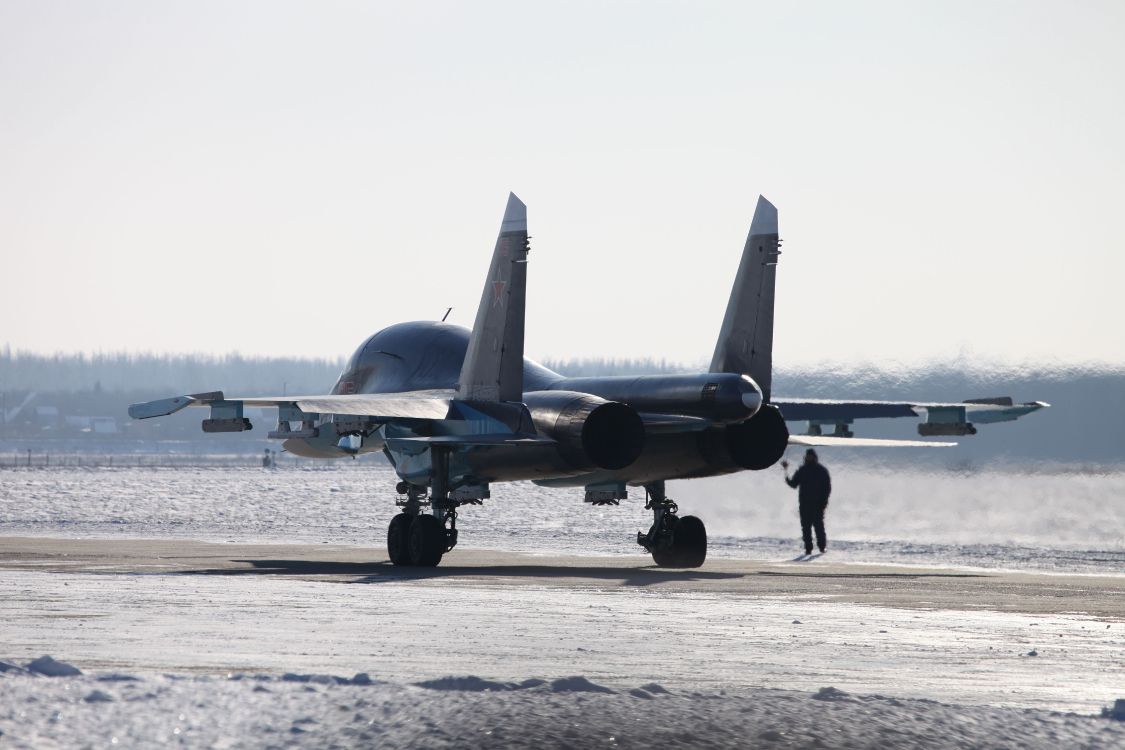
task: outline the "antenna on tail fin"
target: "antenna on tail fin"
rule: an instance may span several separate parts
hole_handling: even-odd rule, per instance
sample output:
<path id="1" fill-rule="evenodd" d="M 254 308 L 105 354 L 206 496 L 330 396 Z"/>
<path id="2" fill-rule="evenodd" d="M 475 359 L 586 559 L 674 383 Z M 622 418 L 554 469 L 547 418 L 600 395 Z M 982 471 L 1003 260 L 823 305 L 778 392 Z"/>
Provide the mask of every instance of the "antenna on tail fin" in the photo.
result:
<path id="1" fill-rule="evenodd" d="M 459 398 L 486 401 L 521 401 L 523 396 L 523 373 L 524 329 L 528 243 L 526 207 L 514 194 L 510 195 L 484 287 L 458 384 Z"/>
<path id="2" fill-rule="evenodd" d="M 760 195 L 732 290 L 709 371 L 749 375 L 761 388 L 764 402 L 769 402 L 771 394 L 775 280 L 779 249 L 778 220 L 776 207 Z"/>

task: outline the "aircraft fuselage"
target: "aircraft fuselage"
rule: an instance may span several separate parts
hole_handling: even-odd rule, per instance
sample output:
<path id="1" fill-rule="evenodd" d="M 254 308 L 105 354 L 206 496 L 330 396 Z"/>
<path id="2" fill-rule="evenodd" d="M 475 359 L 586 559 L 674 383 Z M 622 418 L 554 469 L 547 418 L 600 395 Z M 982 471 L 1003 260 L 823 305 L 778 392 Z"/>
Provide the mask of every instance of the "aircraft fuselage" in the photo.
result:
<path id="1" fill-rule="evenodd" d="M 468 451 L 455 459 L 461 463 L 459 474 L 483 481 L 536 480 L 545 483 L 581 486 L 595 484 L 638 484 L 664 479 L 726 473 L 744 468 L 728 454 L 725 426 L 741 424 L 755 415 L 761 405 L 761 394 L 755 383 L 745 375 L 718 373 L 693 373 L 628 376 L 565 377 L 525 357 L 524 364 L 524 394 L 529 402 L 542 392 L 574 392 L 596 396 L 609 401 L 625 404 L 648 419 L 643 450 L 638 458 L 624 469 L 578 468 L 548 457 L 551 448 L 491 448 L 486 451 Z M 332 390 L 332 394 L 389 393 L 426 389 L 456 389 L 471 331 L 456 325 L 427 321 L 396 324 L 371 335 L 353 354 Z M 407 456 L 395 463 L 404 478 L 423 478 L 429 470 L 428 457 L 419 453 L 414 462 Z M 381 443 L 370 440 L 366 450 L 380 450 Z M 660 414 L 681 415 L 662 422 Z M 393 435 L 407 434 L 401 427 Z"/>

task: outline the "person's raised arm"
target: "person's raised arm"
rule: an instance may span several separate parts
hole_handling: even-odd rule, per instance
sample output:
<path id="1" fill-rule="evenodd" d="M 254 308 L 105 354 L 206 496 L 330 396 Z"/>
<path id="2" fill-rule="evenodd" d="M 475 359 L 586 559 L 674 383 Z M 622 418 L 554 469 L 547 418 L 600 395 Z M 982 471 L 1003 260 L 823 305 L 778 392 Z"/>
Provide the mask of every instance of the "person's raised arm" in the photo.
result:
<path id="1" fill-rule="evenodd" d="M 792 479 L 788 475 L 788 468 L 789 464 L 788 461 L 782 461 L 781 465 L 785 473 L 785 482 L 792 488 L 797 488 L 800 482 L 801 467 L 794 473 Z"/>

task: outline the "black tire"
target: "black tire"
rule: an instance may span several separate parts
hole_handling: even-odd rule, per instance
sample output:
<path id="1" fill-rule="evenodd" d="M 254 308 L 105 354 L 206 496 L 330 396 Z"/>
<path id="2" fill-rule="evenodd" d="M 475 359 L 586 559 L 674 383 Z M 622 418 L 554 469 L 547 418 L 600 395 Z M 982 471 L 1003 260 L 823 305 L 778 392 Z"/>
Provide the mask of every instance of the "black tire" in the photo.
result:
<path id="1" fill-rule="evenodd" d="M 658 567 L 671 568 L 682 567 L 676 564 L 676 556 L 672 550 L 653 550 L 652 555 L 654 562 Z"/>
<path id="2" fill-rule="evenodd" d="M 656 566 L 672 568 L 696 568 L 702 566 L 706 558 L 707 540 L 705 525 L 697 516 L 685 516 L 677 520 L 672 530 L 672 543 L 668 548 L 651 552 Z"/>
<path id="3" fill-rule="evenodd" d="M 673 533 L 673 548 L 677 554 L 678 560 L 677 567 L 694 568 L 702 566 L 706 558 L 707 546 L 707 535 L 705 526 L 700 518 L 693 516 L 686 516 L 681 518 L 674 528 Z"/>
<path id="4" fill-rule="evenodd" d="M 409 540 L 413 516 L 405 513 L 399 513 L 393 517 L 389 525 L 387 541 L 388 555 L 393 565 L 402 566 L 410 564 Z"/>
<path id="5" fill-rule="evenodd" d="M 439 564 L 445 551 L 446 538 L 444 525 L 434 516 L 425 514 L 416 516 L 410 526 L 409 541 L 409 556 L 410 564 L 422 567 L 433 567 Z"/>

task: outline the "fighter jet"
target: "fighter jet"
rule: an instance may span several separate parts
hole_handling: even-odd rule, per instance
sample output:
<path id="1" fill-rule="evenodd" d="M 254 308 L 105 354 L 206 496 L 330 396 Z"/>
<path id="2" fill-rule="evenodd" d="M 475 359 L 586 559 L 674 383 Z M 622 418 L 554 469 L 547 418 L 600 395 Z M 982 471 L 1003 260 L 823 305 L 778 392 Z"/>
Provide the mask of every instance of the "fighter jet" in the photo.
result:
<path id="1" fill-rule="evenodd" d="M 666 481 L 766 469 L 781 459 L 788 445 L 910 446 L 945 447 L 954 443 L 907 440 L 868 440 L 854 437 L 849 426 L 859 419 L 925 415 L 919 429 L 924 436 L 973 434 L 973 422 L 1009 421 L 1048 405 L 1041 402 L 1016 404 L 1010 399 L 986 399 L 963 403 L 803 400 L 774 399 L 771 388 L 775 276 L 780 253 L 777 209 L 763 197 L 759 198 L 708 373 L 568 378 L 524 357 L 525 308 L 529 245 L 526 206 L 512 193 L 507 204 L 471 331 L 445 322 L 418 321 L 396 324 L 377 332 L 359 346 L 328 395 L 227 397 L 220 390 L 131 405 L 128 414 L 137 420 L 167 415 L 189 406 L 209 407 L 204 432 L 240 432 L 252 428 L 244 407 L 277 407 L 279 423 L 268 435 L 296 455 L 329 459 L 382 451 L 397 473 L 397 507 L 387 533 L 388 554 L 394 565 L 434 566 L 458 543 L 457 508 L 489 499 L 491 483 L 526 480 L 549 486 L 582 488 L 589 504 L 619 504 L 631 488 L 643 488 L 653 523 L 636 537 L 658 566 L 689 569 L 704 564 L 708 537 L 701 518 L 681 515 L 665 491 Z M 808 421 L 808 434 L 791 436 L 786 421 Z M 822 435 L 824 425 L 834 425 L 833 435 Z"/>

